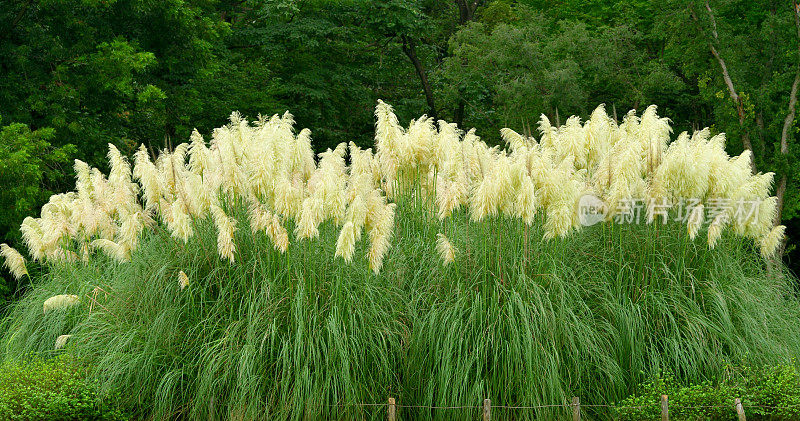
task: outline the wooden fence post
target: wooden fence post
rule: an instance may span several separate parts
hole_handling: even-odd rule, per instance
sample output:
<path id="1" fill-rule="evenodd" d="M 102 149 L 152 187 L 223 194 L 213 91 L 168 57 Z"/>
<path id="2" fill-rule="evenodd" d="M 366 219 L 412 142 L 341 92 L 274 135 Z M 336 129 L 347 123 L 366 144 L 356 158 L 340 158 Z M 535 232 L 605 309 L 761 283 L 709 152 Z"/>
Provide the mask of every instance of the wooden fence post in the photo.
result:
<path id="1" fill-rule="evenodd" d="M 490 399 L 486 398 L 488 399 L 484 399 L 483 404 L 483 421 L 490 421 L 491 417 L 491 403 Z"/>
<path id="2" fill-rule="evenodd" d="M 393 397 L 389 397 L 391 398 L 388 398 L 388 421 L 396 421 L 396 407 L 395 400 Z"/>
<path id="3" fill-rule="evenodd" d="M 735 397 L 734 402 L 736 411 L 738 416 L 738 420 L 741 421 L 746 421 L 746 418 L 744 410 L 740 399 Z"/>
<path id="4" fill-rule="evenodd" d="M 573 421 L 580 421 L 581 419 L 580 402 L 579 396 L 578 398 L 577 396 L 572 398 L 573 416 Z"/>
<path id="5" fill-rule="evenodd" d="M 669 397 L 665 394 L 661 396 L 661 417 L 662 421 L 668 421 L 669 419 L 668 398 Z"/>

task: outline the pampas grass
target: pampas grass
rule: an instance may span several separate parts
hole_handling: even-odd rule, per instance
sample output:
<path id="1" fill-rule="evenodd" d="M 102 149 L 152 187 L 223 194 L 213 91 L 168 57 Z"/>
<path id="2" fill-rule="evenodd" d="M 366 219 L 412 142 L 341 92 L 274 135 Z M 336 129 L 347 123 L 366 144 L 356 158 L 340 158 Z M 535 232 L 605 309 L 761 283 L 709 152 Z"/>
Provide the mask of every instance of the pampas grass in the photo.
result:
<path id="1" fill-rule="evenodd" d="M 539 140 L 504 130 L 509 150 L 487 146 L 475 133 L 424 117 L 402 127 L 388 104 L 378 102 L 375 152 L 344 144 L 314 157 L 309 130 L 294 134 L 289 113 L 249 123 L 237 114 L 206 143 L 200 134 L 152 160 L 143 149 L 134 156 L 132 168 L 111 148 L 109 177 L 77 161 L 76 192 L 55 196 L 39 218 L 25 219 L 22 229 L 29 255 L 47 268 L 3 321 L 0 351 L 4 359 L 51 353 L 60 335 L 72 335 L 65 350 L 87 361 L 105 392 L 117 391 L 140 418 L 249 419 L 384 418 L 384 408 L 359 405 L 396 397 L 401 405 L 472 406 L 487 398 L 508 406 L 559 405 L 578 395 L 586 404 L 609 404 L 623 398 L 650 375 L 666 370 L 694 383 L 718 375 L 730 361 L 750 364 L 787 362 L 800 353 L 800 335 L 795 326 L 800 307 L 782 267 L 768 269 L 760 253 L 771 257 L 785 232 L 772 224 L 774 200 L 768 196 L 772 176 L 750 173 L 748 156 L 727 157 L 721 139 L 704 131 L 669 144 L 669 123 L 651 107 L 640 117 L 631 112 L 619 126 L 599 107 L 587 123 L 571 117 L 562 128 L 541 119 Z M 679 219 L 672 208 L 664 225 L 660 216 L 634 224 L 613 223 L 634 210 L 609 204 L 631 196 L 675 205 L 687 194 L 698 194 L 694 218 Z M 593 193 L 610 209 L 603 224 L 581 227 L 576 208 L 580 196 Z M 758 201 L 759 213 L 741 221 L 726 209 L 713 218 L 701 218 L 715 199 Z M 562 408 L 497 412 L 499 419 L 553 418 L 566 414 Z M 412 420 L 478 416 L 477 412 L 401 409 Z"/>

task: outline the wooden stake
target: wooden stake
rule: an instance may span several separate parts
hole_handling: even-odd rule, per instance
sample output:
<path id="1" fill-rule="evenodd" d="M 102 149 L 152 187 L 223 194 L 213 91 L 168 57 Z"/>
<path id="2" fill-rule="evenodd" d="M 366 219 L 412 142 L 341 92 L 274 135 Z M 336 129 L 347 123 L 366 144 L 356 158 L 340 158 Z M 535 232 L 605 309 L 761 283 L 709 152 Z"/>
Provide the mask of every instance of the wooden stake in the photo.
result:
<path id="1" fill-rule="evenodd" d="M 668 399 L 668 395 L 662 395 L 661 398 L 661 417 L 662 421 L 668 421 L 669 419 Z"/>
<path id="2" fill-rule="evenodd" d="M 573 416 L 573 418 L 572 416 L 573 421 L 581 421 L 580 400 L 578 396 L 572 398 Z"/>
<path id="3" fill-rule="evenodd" d="M 388 400 L 388 421 L 396 421 L 396 408 L 395 399 L 391 397 Z"/>
<path id="4" fill-rule="evenodd" d="M 735 398 L 734 402 L 736 411 L 738 416 L 738 420 L 741 421 L 746 421 L 746 418 L 744 410 L 741 402 L 739 398 Z"/>
<path id="5" fill-rule="evenodd" d="M 486 398 L 488 399 L 484 399 L 483 404 L 483 421 L 490 421 L 491 417 L 491 403 L 490 399 Z"/>

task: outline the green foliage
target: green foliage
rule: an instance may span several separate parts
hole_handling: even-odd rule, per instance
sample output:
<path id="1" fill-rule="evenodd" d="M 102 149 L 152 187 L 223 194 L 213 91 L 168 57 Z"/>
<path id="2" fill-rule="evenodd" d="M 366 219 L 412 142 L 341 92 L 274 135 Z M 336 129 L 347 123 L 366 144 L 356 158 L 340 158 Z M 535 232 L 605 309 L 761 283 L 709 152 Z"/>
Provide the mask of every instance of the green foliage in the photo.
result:
<path id="1" fill-rule="evenodd" d="M 779 364 L 756 366 L 727 366 L 720 379 L 715 383 L 707 380 L 700 383 L 685 386 L 672 375 L 660 375 L 640 385 L 637 393 L 628 397 L 619 403 L 616 409 L 621 420 L 661 419 L 661 394 L 668 394 L 670 417 L 680 419 L 737 419 L 734 404 L 734 398 L 740 398 L 747 418 L 781 420 L 792 420 L 800 417 L 800 378 L 796 364 Z"/>
<path id="2" fill-rule="evenodd" d="M 600 102 L 618 110 L 620 117 L 630 109 L 653 103 L 675 120 L 677 131 L 712 125 L 730 136 L 730 153 L 739 154 L 743 134 L 751 136 L 758 170 L 790 175 L 785 217 L 794 218 L 798 212 L 796 169 L 776 153 L 798 57 L 798 43 L 791 5 L 764 1 L 718 0 L 710 3 L 715 19 L 701 5 L 678 0 L 657 3 L 641 0 L 572 0 L 563 2 L 491 0 L 471 2 L 476 8 L 469 22 L 462 22 L 455 3 L 423 0 L 359 1 L 234 0 L 142 2 L 136 0 L 94 1 L 32 0 L 0 8 L 0 19 L 8 29 L 0 36 L 0 55 L 7 59 L 0 69 L 0 112 L 9 121 L 55 129 L 53 145 L 76 144 L 89 164 L 99 166 L 109 141 L 128 153 L 141 142 L 157 149 L 187 137 L 195 127 L 204 132 L 220 125 L 234 108 L 250 118 L 293 110 L 300 126 L 312 128 L 319 150 L 352 140 L 364 147 L 372 141 L 372 106 L 379 97 L 395 105 L 403 122 L 427 106 L 418 74 L 402 47 L 411 41 L 432 87 L 438 116 L 490 135 L 493 144 L 498 129 L 505 125 L 523 133 L 543 112 L 553 120 L 558 108 L 560 115 L 587 114 Z M 717 62 L 708 49 L 715 27 L 717 51 L 724 57 L 737 91 L 746 99 L 746 121 L 741 126 Z M 791 148 L 789 163 L 797 162 L 795 148 Z"/>
<path id="3" fill-rule="evenodd" d="M 19 225 L 23 218 L 34 213 L 40 204 L 45 202 L 58 188 L 69 168 L 72 155 L 76 152 L 75 147 L 70 144 L 54 148 L 50 143 L 55 135 L 54 130 L 50 128 L 31 130 L 25 125 L 18 122 L 5 126 L 0 125 L 0 190 L 0 242 L 12 243 L 19 240 Z M 3 271 L 0 281 L 0 308 L 4 307 L 4 301 L 17 290 L 17 282 Z"/>
<path id="4" fill-rule="evenodd" d="M 227 203 L 226 212 L 242 222 L 235 233 L 236 265 L 219 260 L 215 229 L 210 220 L 198 220 L 192 240 L 185 244 L 160 227 L 146 235 L 130 263 L 118 264 L 98 256 L 96 263 L 59 265 L 34 282 L 35 287 L 13 307 L 4 323 L 1 349 L 6 359 L 51 350 L 58 335 L 73 334 L 71 352 L 88 362 L 101 387 L 120 392 L 125 405 L 137 407 L 136 417 L 158 419 L 179 414 L 189 419 L 230 419 L 384 418 L 384 408 L 355 404 L 384 402 L 391 395 L 404 405 L 476 406 L 488 395 L 496 404 L 528 406 L 569 403 L 571 396 L 581 396 L 584 404 L 613 404 L 633 392 L 637 384 L 664 371 L 674 372 L 683 385 L 721 376 L 732 360 L 754 365 L 789 362 L 800 350 L 800 337 L 794 323 L 800 315 L 800 306 L 785 279 L 768 270 L 749 243 L 725 236 L 712 251 L 702 241 L 692 242 L 682 226 L 597 225 L 562 240 L 543 240 L 541 216 L 529 229 L 502 218 L 476 224 L 461 210 L 440 227 L 412 200 L 400 200 L 393 244 L 380 275 L 373 275 L 363 257 L 348 265 L 333 259 L 338 231 L 331 223 L 321 225 L 319 241 L 296 244 L 280 255 L 263 232 L 251 233 L 244 204 Z M 445 232 L 459 250 L 454 265 L 444 266 L 435 250 L 436 232 Z M 79 294 L 80 305 L 42 315 L 42 302 L 52 295 Z M 407 408 L 403 413 L 414 420 L 477 416 L 477 411 L 430 411 Z M 535 411 L 496 411 L 499 419 L 551 418 L 563 415 L 561 407 Z M 189 286 L 181 291 L 178 280 L 180 270 L 188 274 Z M 357 243 L 356 256 L 366 255 L 368 244 Z"/>
<path id="5" fill-rule="evenodd" d="M 179 117 L 196 108 L 201 100 L 195 87 L 197 76 L 215 60 L 215 44 L 227 33 L 228 24 L 220 20 L 216 2 L 142 2 L 134 0 L 72 2 L 57 0 L 34 0 L 0 7 L 0 18 L 6 31 L 0 37 L 0 54 L 5 58 L 0 74 L 0 112 L 10 121 L 24 123 L 34 128 L 52 127 L 55 132 L 51 142 L 57 146 L 73 143 L 81 149 L 83 159 L 91 163 L 101 163 L 108 142 L 122 147 L 155 142 L 160 146 L 165 136 L 173 136 Z M 188 136 L 190 129 L 184 129 L 182 137 Z"/>
<path id="6" fill-rule="evenodd" d="M 54 130 L 48 128 L 31 131 L 25 124 L 15 123 L 7 126 L 0 126 L 0 185 L 5 186 L 0 192 L 0 231 L 6 235 L 1 240 L 10 241 L 12 232 L 17 232 L 19 222 L 26 216 L 35 213 L 37 205 L 45 201 L 54 193 L 53 188 L 70 165 L 72 156 L 75 152 L 74 146 L 53 147 L 50 143 L 54 135 Z"/>
<path id="7" fill-rule="evenodd" d="M 7 361 L 0 365 L 0 418 L 14 421 L 120 420 L 127 419 L 121 409 L 111 404 L 112 398 L 102 398 L 96 391 L 96 385 L 86 380 L 86 370 L 66 353 L 49 359 L 37 358 L 19 361 Z"/>

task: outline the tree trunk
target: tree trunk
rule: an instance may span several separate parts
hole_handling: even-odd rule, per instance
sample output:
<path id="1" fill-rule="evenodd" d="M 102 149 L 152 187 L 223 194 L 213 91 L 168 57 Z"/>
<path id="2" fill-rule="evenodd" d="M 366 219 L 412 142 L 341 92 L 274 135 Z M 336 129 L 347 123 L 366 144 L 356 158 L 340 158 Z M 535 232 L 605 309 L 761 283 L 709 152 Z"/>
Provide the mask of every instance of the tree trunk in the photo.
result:
<path id="1" fill-rule="evenodd" d="M 464 117 L 465 107 L 465 101 L 462 100 L 464 99 L 459 98 L 458 104 L 455 110 L 454 115 L 454 121 L 458 127 L 462 127 Z"/>
<path id="2" fill-rule="evenodd" d="M 791 89 L 788 114 L 785 119 L 782 132 L 780 147 L 780 153 L 785 156 L 788 155 L 788 146 L 789 132 L 795 119 L 795 110 L 797 103 L 797 97 L 798 87 L 800 84 L 800 71 L 798 71 L 795 78 Z M 781 178 L 776 192 L 777 202 L 777 212 L 775 224 L 780 224 L 783 207 L 786 188 L 788 179 L 788 175 L 784 173 Z"/>
<path id="3" fill-rule="evenodd" d="M 415 44 L 414 40 L 402 34 L 402 47 L 403 51 L 411 61 L 421 81 L 428 106 L 430 110 L 430 116 L 437 120 L 438 118 L 431 86 L 429 82 L 424 68 L 416 53 Z"/>
<path id="4" fill-rule="evenodd" d="M 720 66 L 724 82 L 735 105 L 738 117 L 741 132 L 743 149 L 750 151 L 753 155 L 751 162 L 751 168 L 754 173 L 756 172 L 755 157 L 753 148 L 745 122 L 746 117 L 742 99 L 738 94 L 728 71 L 727 64 L 719 52 L 715 45 L 719 43 L 716 23 L 714 15 L 708 1 L 705 1 L 705 6 L 711 23 L 712 39 L 707 41 L 709 48 L 712 54 Z M 699 24 L 699 20 L 690 4 L 689 9 L 691 16 L 700 29 Z"/>
<path id="5" fill-rule="evenodd" d="M 459 12 L 459 24 L 463 25 L 472 20 L 475 12 L 479 4 L 480 0 L 475 0 L 471 2 L 467 0 L 455 0 L 456 5 L 458 6 Z"/>
<path id="6" fill-rule="evenodd" d="M 469 0 L 454 0 L 459 10 L 459 23 L 461 26 L 465 25 L 472 20 L 479 4 L 481 0 L 473 0 L 470 4 Z M 465 110 L 465 102 L 460 93 L 459 94 L 458 102 L 454 112 L 454 121 L 458 126 L 462 128 Z"/>
<path id="7" fill-rule="evenodd" d="M 799 67 L 790 92 L 788 113 L 785 118 L 781 136 L 780 147 L 780 152 L 784 157 L 788 155 L 789 149 L 788 143 L 791 129 L 795 118 L 796 112 L 798 88 L 800 87 L 800 67 Z M 784 173 L 782 176 L 776 191 L 777 203 L 776 225 L 780 224 L 783 208 L 788 179 L 788 174 Z M 796 0 L 793 0 L 794 15 L 798 39 L 800 42 L 800 10 Z M 798 46 L 798 67 L 800 64 L 800 43 Z"/>

